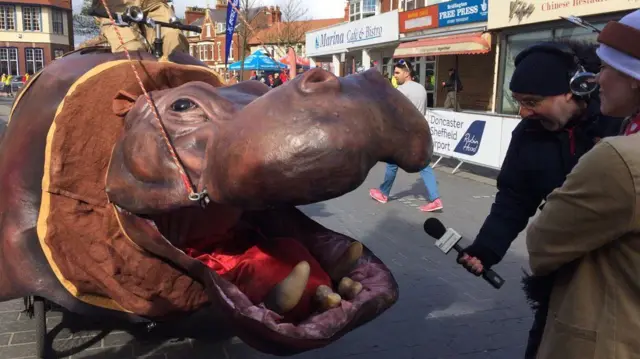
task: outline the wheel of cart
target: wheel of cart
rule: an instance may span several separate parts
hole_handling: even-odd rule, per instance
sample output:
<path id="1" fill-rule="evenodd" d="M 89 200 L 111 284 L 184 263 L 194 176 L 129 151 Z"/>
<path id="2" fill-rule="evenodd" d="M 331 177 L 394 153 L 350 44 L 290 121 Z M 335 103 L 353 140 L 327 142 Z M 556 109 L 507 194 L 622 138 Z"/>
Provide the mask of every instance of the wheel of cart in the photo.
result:
<path id="1" fill-rule="evenodd" d="M 46 312 L 49 306 L 47 302 L 44 298 L 36 296 L 24 297 L 25 311 L 33 320 L 35 317 L 36 325 L 36 357 L 40 359 L 45 359 L 48 351 L 47 344 L 48 346 L 47 335 L 46 316 Z"/>

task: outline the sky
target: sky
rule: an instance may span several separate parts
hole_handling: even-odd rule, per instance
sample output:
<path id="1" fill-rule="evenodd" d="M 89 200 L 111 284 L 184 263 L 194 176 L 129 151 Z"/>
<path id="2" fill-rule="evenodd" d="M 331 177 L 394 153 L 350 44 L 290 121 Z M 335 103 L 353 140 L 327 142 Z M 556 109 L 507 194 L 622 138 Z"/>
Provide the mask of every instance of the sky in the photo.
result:
<path id="1" fill-rule="evenodd" d="M 344 13 L 345 0 L 255 0 L 257 4 L 266 5 L 281 5 L 289 1 L 300 1 L 302 6 L 308 8 L 307 17 L 313 19 L 334 18 L 343 17 Z M 183 16 L 186 6 L 199 6 L 203 7 L 207 5 L 207 0 L 174 0 L 174 5 L 177 15 L 181 17 Z M 82 6 L 82 0 L 74 0 L 73 3 L 74 12 L 79 12 Z M 215 4 L 215 0 L 209 0 L 210 7 Z"/>

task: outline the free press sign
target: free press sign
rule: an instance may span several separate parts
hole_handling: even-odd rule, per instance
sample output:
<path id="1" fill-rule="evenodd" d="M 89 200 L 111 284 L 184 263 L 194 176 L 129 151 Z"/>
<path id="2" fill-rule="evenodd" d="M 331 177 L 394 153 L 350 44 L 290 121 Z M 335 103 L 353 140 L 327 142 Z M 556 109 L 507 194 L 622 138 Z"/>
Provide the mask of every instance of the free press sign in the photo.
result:
<path id="1" fill-rule="evenodd" d="M 399 21 L 400 33 L 413 33 L 423 30 L 457 25 L 478 22 L 483 22 L 488 20 L 488 16 L 489 0 L 454 0 L 442 2 L 418 9 L 402 12 L 399 15 Z"/>
<path id="2" fill-rule="evenodd" d="M 488 21 L 488 0 L 456 0 L 438 4 L 438 27 L 443 27 L 477 22 Z"/>

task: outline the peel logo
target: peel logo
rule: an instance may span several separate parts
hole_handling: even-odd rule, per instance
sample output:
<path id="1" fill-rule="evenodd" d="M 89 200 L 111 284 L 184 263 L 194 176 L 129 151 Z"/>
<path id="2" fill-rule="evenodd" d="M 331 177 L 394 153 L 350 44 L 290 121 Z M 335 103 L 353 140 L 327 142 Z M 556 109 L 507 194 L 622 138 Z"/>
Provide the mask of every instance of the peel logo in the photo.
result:
<path id="1" fill-rule="evenodd" d="M 486 0 L 483 0 L 482 4 L 479 6 L 481 6 L 481 10 L 484 14 L 485 12 L 486 14 L 488 7 Z"/>
<path id="2" fill-rule="evenodd" d="M 467 130 L 458 143 L 454 151 L 455 152 L 471 156 L 475 155 L 479 150 L 486 122 L 484 121 L 477 120 L 472 122 Z"/>

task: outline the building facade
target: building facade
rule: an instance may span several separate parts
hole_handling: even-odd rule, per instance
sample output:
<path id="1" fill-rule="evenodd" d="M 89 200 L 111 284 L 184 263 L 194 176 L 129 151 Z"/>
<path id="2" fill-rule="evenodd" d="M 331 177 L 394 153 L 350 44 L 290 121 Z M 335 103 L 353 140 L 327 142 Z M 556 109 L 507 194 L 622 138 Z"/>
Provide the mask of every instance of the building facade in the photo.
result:
<path id="1" fill-rule="evenodd" d="M 551 2 L 544 0 L 512 0 L 503 3 L 494 0 L 489 5 L 488 29 L 497 33 L 500 46 L 496 86 L 496 112 L 501 114 L 514 115 L 518 112 L 518 105 L 512 98 L 508 88 L 509 81 L 514 70 L 514 59 L 524 48 L 538 42 L 562 39 L 595 42 L 597 37 L 596 33 L 576 26 L 560 17 L 578 16 L 602 29 L 608 21 L 617 20 L 640 7 L 640 2 L 633 0 L 572 0 Z"/>
<path id="2" fill-rule="evenodd" d="M 306 38 L 306 33 L 312 31 L 345 22 L 343 18 L 334 18 L 332 19 L 321 19 L 309 20 L 289 21 L 283 20 L 274 22 L 272 26 L 262 29 L 254 34 L 249 41 L 250 51 L 252 53 L 260 49 L 266 50 L 272 57 L 278 61 L 287 55 L 288 48 L 292 47 L 298 56 L 303 58 L 307 57 Z M 283 19 L 279 14 L 278 19 Z M 280 11 L 278 7 L 277 11 Z"/>
<path id="3" fill-rule="evenodd" d="M 373 66 L 382 71 L 384 57 L 391 57 L 399 42 L 397 2 L 386 0 L 350 0 L 346 2 L 345 15 L 345 22 L 306 33 L 306 55 L 311 59 L 312 66 L 317 62 L 332 63 L 332 69 L 336 75 L 343 75 L 350 74 L 363 69 L 367 69 Z"/>
<path id="4" fill-rule="evenodd" d="M 72 6 L 70 0 L 13 0 L 0 2 L 0 73 L 20 76 L 29 73 L 34 74 L 55 59 L 61 57 L 64 53 L 73 50 Z"/>
<path id="5" fill-rule="evenodd" d="M 187 7 L 185 13 L 185 22 L 190 25 L 198 26 L 202 28 L 202 32 L 200 34 L 193 32 L 187 32 L 186 36 L 189 42 L 190 50 L 191 55 L 205 63 L 211 68 L 221 72 L 225 67 L 226 14 L 226 2 L 222 1 L 218 1 L 215 8 L 207 8 Z M 241 50 L 237 45 L 242 43 L 238 39 L 238 34 L 234 32 L 229 53 L 228 63 L 233 63 Z"/>
<path id="6" fill-rule="evenodd" d="M 402 58 L 412 63 L 417 80 L 425 87 L 428 93 L 428 107 L 443 107 L 447 93 L 441 84 L 449 79 L 449 69 L 456 69 L 464 89 L 458 93 L 456 97 L 461 109 L 476 111 L 491 111 L 493 107 L 493 90 L 496 56 L 493 35 L 487 31 L 488 8 L 488 0 L 414 1 L 405 1 L 404 5 L 415 8 L 411 10 L 405 9 L 399 13 L 400 44 L 393 54 L 393 58 L 383 59 L 391 74 L 394 60 Z"/>

